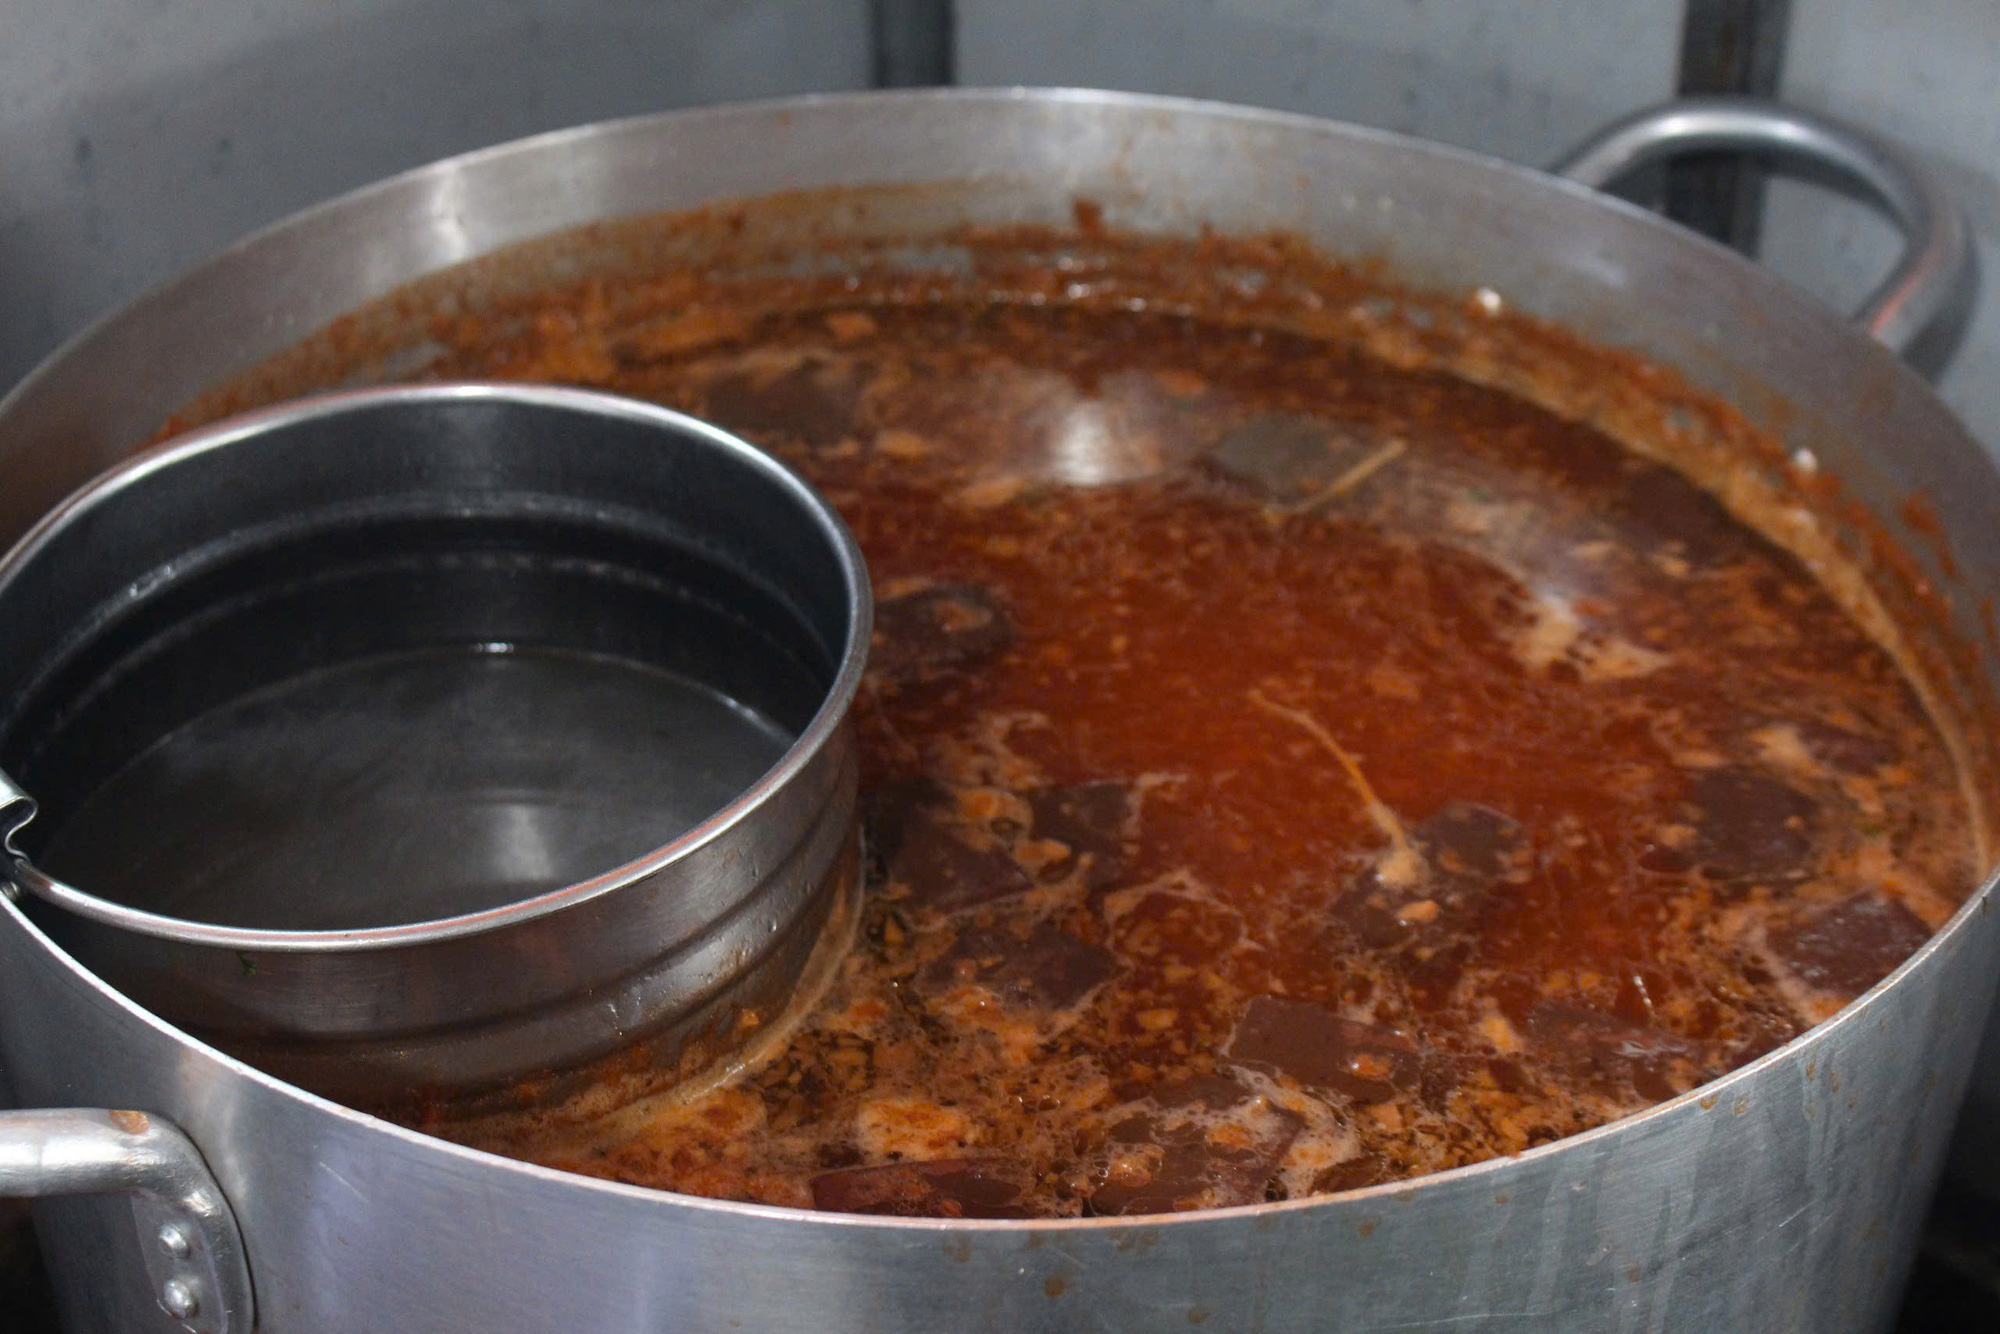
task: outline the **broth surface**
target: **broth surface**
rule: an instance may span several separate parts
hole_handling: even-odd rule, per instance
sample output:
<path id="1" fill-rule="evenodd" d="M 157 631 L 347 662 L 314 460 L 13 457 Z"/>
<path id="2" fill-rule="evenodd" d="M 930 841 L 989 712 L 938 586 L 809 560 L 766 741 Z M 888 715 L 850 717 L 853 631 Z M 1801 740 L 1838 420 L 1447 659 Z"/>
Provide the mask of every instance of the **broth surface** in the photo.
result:
<path id="1" fill-rule="evenodd" d="M 1162 309 L 852 297 L 760 311 L 705 307 L 666 281 L 607 306 L 589 285 L 503 319 L 446 321 L 435 374 L 539 378 L 614 388 L 704 416 L 779 453 L 821 487 L 857 532 L 877 586 L 877 639 L 858 714 L 872 872 L 856 944 L 827 992 L 768 1057 L 716 1088 L 643 1097 L 602 1117 L 412 1118 L 429 1130 L 562 1168 L 680 1192 L 853 1211 L 988 1217 L 1107 1215 L 1254 1203 L 1426 1174 L 1569 1136 L 1686 1091 L 1785 1042 L 1874 984 L 1947 919 L 1975 882 L 1973 838 L 1951 757 L 1898 669 L 1797 563 L 1676 473 L 1507 393 L 1377 360 L 1340 342 Z"/>

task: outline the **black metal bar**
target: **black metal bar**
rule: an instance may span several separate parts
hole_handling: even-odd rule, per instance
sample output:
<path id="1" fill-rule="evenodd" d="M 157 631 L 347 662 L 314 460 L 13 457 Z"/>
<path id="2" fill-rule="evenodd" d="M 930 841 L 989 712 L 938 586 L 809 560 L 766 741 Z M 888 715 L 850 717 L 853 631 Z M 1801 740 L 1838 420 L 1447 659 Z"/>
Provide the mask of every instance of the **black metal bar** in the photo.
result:
<path id="1" fill-rule="evenodd" d="M 1680 95 L 1739 94 L 1776 96 L 1790 21 L 1790 0 L 1687 0 L 1683 23 L 1678 82 Z M 1669 165 L 1666 175 L 1664 211 L 1675 220 L 1750 254 L 1756 251 L 1761 229 L 1766 173 L 1758 163 L 1725 155 L 1700 155 Z"/>
<path id="2" fill-rule="evenodd" d="M 952 0 L 870 0 L 874 59 L 873 80 L 876 87 L 912 87 L 949 85 L 955 81 L 955 18 Z"/>

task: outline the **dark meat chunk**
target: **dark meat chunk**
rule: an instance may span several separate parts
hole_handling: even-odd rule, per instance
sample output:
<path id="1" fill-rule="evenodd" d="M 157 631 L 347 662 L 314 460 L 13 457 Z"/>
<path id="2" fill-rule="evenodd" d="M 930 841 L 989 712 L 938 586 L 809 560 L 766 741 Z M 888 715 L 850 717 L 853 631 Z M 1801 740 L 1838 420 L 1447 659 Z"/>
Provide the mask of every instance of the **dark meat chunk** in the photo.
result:
<path id="1" fill-rule="evenodd" d="M 1225 1054 L 1236 1063 L 1286 1074 L 1306 1086 L 1335 1093 L 1361 1105 L 1385 1102 L 1399 1091 L 1413 1091 L 1419 1086 L 1422 1070 L 1421 1052 L 1410 1040 L 1390 1030 L 1350 1020 L 1321 1005 L 1261 995 L 1250 1001 Z"/>
<path id="2" fill-rule="evenodd" d="M 1710 1074 L 1701 1045 L 1656 1028 L 1628 1023 L 1613 1016 L 1575 1006 L 1551 1002 L 1537 1006 L 1528 1018 L 1527 1034 L 1541 1053 L 1566 1062 L 1580 1072 L 1595 1074 L 1613 1087 L 1627 1087 L 1648 1101 L 1664 1101 L 1705 1080 Z"/>
<path id="3" fill-rule="evenodd" d="M 1423 890 L 1410 891 L 1385 885 L 1379 878 L 1374 867 L 1369 867 L 1342 893 L 1334 908 L 1334 917 L 1346 925 L 1366 945 L 1375 949 L 1391 949 L 1411 936 L 1412 926 L 1397 917 L 1400 908 L 1423 897 Z"/>
<path id="4" fill-rule="evenodd" d="M 1522 830 L 1516 822 L 1498 811 L 1470 802 L 1451 802 L 1415 826 L 1412 834 L 1430 864 L 1445 879 L 1487 886 L 1513 869 L 1521 850 Z"/>
<path id="5" fill-rule="evenodd" d="M 1311 1188 L 1314 1194 L 1332 1193 L 1363 1188 L 1398 1178 L 1399 1174 L 1394 1167 L 1378 1156 L 1364 1151 L 1356 1156 L 1342 1161 L 1324 1169 L 1315 1176 Z"/>
<path id="6" fill-rule="evenodd" d="M 1112 976 L 1116 968 L 1115 956 L 1103 948 L 1086 943 L 1050 922 L 1036 925 L 1023 940 L 1005 929 L 973 926 L 962 932 L 949 950 L 917 975 L 918 994 L 939 995 L 962 983 L 975 982 L 995 992 L 1006 1005 L 1028 1008 L 1063 1009 L 1074 1005 Z"/>
<path id="7" fill-rule="evenodd" d="M 1136 1113 L 1120 1120 L 1110 1129 L 1088 1202 L 1088 1212 L 1100 1216 L 1158 1213 L 1264 1202 L 1271 1177 L 1303 1125 L 1296 1115 L 1246 1091 L 1234 1078 L 1211 1074 L 1154 1091 Z"/>
<path id="8" fill-rule="evenodd" d="M 1224 1111 L 1253 1099 L 1260 1107 L 1269 1105 L 1246 1089 L 1238 1079 L 1222 1072 L 1190 1077 L 1179 1082 L 1150 1089 L 1146 1100 L 1166 1113 L 1175 1114 Z"/>
<path id="9" fill-rule="evenodd" d="M 1487 1086 L 1506 1096 L 1536 1091 L 1537 1085 L 1516 1060 L 1498 1055 L 1428 1049 L 1423 1054 L 1418 1096 L 1424 1106 L 1442 1115 L 1451 1115 L 1451 1095 L 1469 1083 L 1476 1088 Z"/>
<path id="10" fill-rule="evenodd" d="M 1034 1181 L 1027 1166 L 1006 1159 L 954 1159 L 849 1168 L 820 1174 L 809 1182 L 816 1209 L 859 1214 L 919 1217 L 997 1219 L 1034 1217 L 1034 1211 L 1022 1202 Z"/>
<path id="11" fill-rule="evenodd" d="M 1433 1011 L 1445 1005 L 1452 999 L 1472 952 L 1470 939 L 1459 939 L 1435 946 L 1421 945 L 1399 952 L 1395 960 L 1405 980 L 1411 1002 L 1424 1010 Z"/>
<path id="12" fill-rule="evenodd" d="M 1472 803 L 1452 802 L 1415 826 L 1411 837 L 1425 860 L 1426 873 L 1418 884 L 1395 888 L 1382 883 L 1373 868 L 1363 872 L 1334 905 L 1334 918 L 1364 944 L 1378 951 L 1391 951 L 1418 1003 L 1433 1007 L 1448 1000 L 1463 970 L 1484 903 L 1494 886 L 1519 866 L 1527 854 L 1527 843 L 1519 824 L 1499 812 Z"/>
<path id="13" fill-rule="evenodd" d="M 1480 1057 L 1447 1052 L 1431 1051 L 1423 1058 L 1418 1091 L 1420 1102 L 1435 1111 L 1444 1111 L 1453 1092 L 1482 1065 L 1493 1064 Z"/>
<path id="14" fill-rule="evenodd" d="M 1035 837 L 1060 842 L 1072 851 L 1071 863 L 1055 869 L 1066 876 L 1076 860 L 1084 864 L 1084 884 L 1093 889 L 1108 887 L 1122 874 L 1125 862 L 1125 832 L 1132 806 L 1126 786 L 1109 780 L 1084 784 L 1041 789 L 1028 793 Z"/>
<path id="15" fill-rule="evenodd" d="M 1829 767 L 1844 773 L 1863 775 L 1894 761 L 1898 754 L 1897 748 L 1885 740 L 1822 722 L 1810 721 L 1792 724 L 1809 753 Z"/>
<path id="16" fill-rule="evenodd" d="M 1172 892 L 1153 890 L 1120 913 L 1113 929 L 1120 949 L 1135 957 L 1158 962 L 1185 962 L 1201 967 L 1240 941 L 1244 929 L 1240 914 L 1214 903 Z"/>
<path id="17" fill-rule="evenodd" d="M 1284 506 L 1298 505 L 1322 494 L 1368 453 L 1367 445 L 1331 428 L 1327 422 L 1290 414 L 1271 413 L 1258 416 L 1225 433 L 1205 456 L 1224 475 L 1257 491 L 1264 498 Z"/>
<path id="18" fill-rule="evenodd" d="M 1010 615 L 990 591 L 975 584 L 938 584 L 876 602 L 869 670 L 893 682 L 915 682 L 973 668 L 1005 651 L 1016 639 L 1016 628 Z"/>
<path id="19" fill-rule="evenodd" d="M 1471 926 L 1482 901 L 1493 885 L 1515 869 L 1526 852 L 1521 826 L 1503 814 L 1472 803 L 1452 802 L 1415 826 L 1411 836 L 1425 862 L 1426 875 L 1415 885 L 1395 888 L 1382 883 L 1372 868 L 1362 874 L 1336 905 L 1335 915 L 1369 946 L 1388 949 L 1410 942 L 1436 947 L 1454 938 Z M 1409 915 L 1403 910 L 1429 899 L 1437 909 Z"/>
<path id="20" fill-rule="evenodd" d="M 1296 1131 L 1296 1119 L 1286 1113 L 1293 1127 L 1280 1144 L 1276 1139 L 1256 1142 L 1245 1148 L 1219 1147 L 1211 1143 L 1199 1127 L 1189 1125 L 1143 1132 L 1130 1122 L 1127 1133 L 1147 1135 L 1144 1141 L 1157 1155 L 1134 1154 L 1132 1145 L 1120 1145 L 1126 1151 L 1119 1168 L 1106 1171 L 1088 1199 L 1088 1212 L 1094 1216 L 1136 1215 L 1264 1203 L 1273 1170 Z"/>
<path id="21" fill-rule="evenodd" d="M 810 358 L 774 377 L 737 372 L 716 377 L 707 388 L 706 413 L 720 425 L 759 440 L 774 438 L 796 439 L 816 448 L 832 445 L 855 432 L 855 419 L 865 381 L 864 372 L 850 364 L 817 358 Z"/>
<path id="22" fill-rule="evenodd" d="M 1008 849 L 989 839 L 974 847 L 967 836 L 978 837 L 977 831 L 960 831 L 944 823 L 933 809 L 918 807 L 906 813 L 885 864 L 890 882 L 905 889 L 914 903 L 940 913 L 952 913 L 1022 892 L 1033 885 L 1028 873 L 1015 861 Z"/>
<path id="23" fill-rule="evenodd" d="M 942 813 L 952 810 L 955 800 L 952 792 L 941 783 L 926 777 L 917 777 L 882 784 L 863 793 L 863 819 L 870 851 L 885 871 L 895 863 L 907 833 L 919 822 L 937 823 Z"/>
<path id="24" fill-rule="evenodd" d="M 1025 836 L 1062 844 L 1070 853 L 1038 867 L 1043 880 L 1059 881 L 1079 871 L 1086 888 L 1107 888 L 1123 871 L 1131 802 L 1125 785 L 1109 781 L 1032 790 L 1021 795 L 1028 809 L 1025 830 L 1020 815 L 976 817 L 966 812 L 977 808 L 961 792 L 924 778 L 888 785 L 870 797 L 868 819 L 870 842 L 886 878 L 902 886 L 917 904 L 946 913 L 977 906 L 1029 889 L 1034 878 L 1016 855 L 1018 841 Z"/>
<path id="25" fill-rule="evenodd" d="M 1738 1024 L 1738 1035 L 1721 1064 L 1728 1069 L 1739 1067 L 1759 1058 L 1796 1037 L 1801 1030 L 1796 1024 L 1788 1024 L 1775 1015 L 1752 1013 L 1743 1017 Z"/>
<path id="26" fill-rule="evenodd" d="M 1665 843 L 1649 841 L 1637 862 L 1638 868 L 1654 874 L 1678 877 L 1693 869 L 1695 863 L 1685 852 Z"/>
<path id="27" fill-rule="evenodd" d="M 1616 522 L 1634 540 L 1664 544 L 1695 565 L 1712 566 L 1748 556 L 1753 539 L 1745 527 L 1732 518 L 1720 501 L 1675 470 L 1660 465 L 1645 465 L 1628 475 L 1610 507 Z"/>
<path id="28" fill-rule="evenodd" d="M 1771 950 L 1806 984 L 1845 996 L 1858 996 L 1890 973 L 1929 938 L 1931 931 L 1900 902 L 1865 892 L 1812 914 L 1790 927 L 1771 933 Z"/>
<path id="29" fill-rule="evenodd" d="M 1721 881 L 1804 878 L 1813 870 L 1818 804 L 1813 798 L 1767 775 L 1743 769 L 1723 768 L 1704 771 L 1693 783 L 1689 799 L 1693 807 L 1697 834 L 1693 854 L 1706 876 Z"/>

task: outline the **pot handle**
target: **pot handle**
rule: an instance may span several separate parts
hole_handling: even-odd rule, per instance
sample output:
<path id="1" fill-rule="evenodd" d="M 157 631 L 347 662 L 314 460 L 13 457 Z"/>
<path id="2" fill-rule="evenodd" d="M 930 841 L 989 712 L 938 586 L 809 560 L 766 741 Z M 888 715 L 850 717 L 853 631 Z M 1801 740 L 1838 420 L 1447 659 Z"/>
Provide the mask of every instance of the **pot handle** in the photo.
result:
<path id="1" fill-rule="evenodd" d="M 1977 276 L 1976 259 L 1964 213 L 1930 171 L 1899 148 L 1842 121 L 1760 98 L 1687 98 L 1639 111 L 1600 130 L 1551 166 L 1552 173 L 1598 190 L 1641 166 L 1689 153 L 1731 150 L 1813 166 L 1831 172 L 1886 209 L 1904 233 L 1905 251 L 1895 267 L 1852 317 L 1870 335 L 1899 354 L 1958 302 L 1968 300 Z"/>
<path id="2" fill-rule="evenodd" d="M 66 1109 L 0 1112 L 0 1197 L 35 1197 L 112 1192 L 134 1192 L 136 1216 L 146 1243 L 146 1267 L 159 1308 L 186 1334 L 248 1334 L 256 1320 L 245 1251 L 231 1208 L 192 1141 L 164 1118 L 134 1111 Z"/>
<path id="3" fill-rule="evenodd" d="M 4 869 L 4 861 L 10 857 L 26 859 L 14 844 L 14 836 L 35 816 L 37 809 L 36 802 L 12 782 L 4 770 L 0 770 L 0 869 Z"/>

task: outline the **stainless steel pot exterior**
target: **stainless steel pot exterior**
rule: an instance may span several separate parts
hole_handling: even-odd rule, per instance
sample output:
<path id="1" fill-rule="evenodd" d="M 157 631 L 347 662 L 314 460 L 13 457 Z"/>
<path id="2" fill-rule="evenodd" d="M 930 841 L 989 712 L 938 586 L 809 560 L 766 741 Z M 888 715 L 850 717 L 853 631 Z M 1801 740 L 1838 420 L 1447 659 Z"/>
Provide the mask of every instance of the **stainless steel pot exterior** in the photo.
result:
<path id="1" fill-rule="evenodd" d="M 197 1149 L 180 1130 L 161 1119 L 132 1110 L 0 1111 L 0 1196 L 29 1197 L 115 1192 L 131 1194 L 152 1290 L 163 1310 L 191 1334 L 233 1334 L 254 1326 L 254 1301 L 239 1232 L 231 1209 Z"/>
<path id="2" fill-rule="evenodd" d="M 557 1174 L 461 1150 L 324 1103 L 206 1050 L 107 989 L 64 957 L 10 904 L 0 905 L 0 1047 L 16 1098 L 33 1105 L 139 1106 L 174 1118 L 202 1148 L 240 1219 L 263 1330 L 1077 1329 L 1081 1328 L 1862 1331 L 1886 1327 L 1990 1002 L 2000 941 L 1990 882 L 1920 953 L 1842 1015 L 1749 1067 L 1639 1116 L 1510 1159 L 1347 1195 L 1211 1214 L 1055 1223 L 977 1223 L 836 1217 L 667 1196 Z M 1485 285 L 1519 308 L 1671 366 L 1816 456 L 1947 589 L 2000 590 L 2000 481 L 1978 447 L 1914 375 L 1879 345 L 1735 257 L 1577 186 L 1397 137 L 1270 113 L 1103 93 L 953 93 L 825 99 L 687 113 L 546 137 L 433 167 L 340 201 L 250 241 L 85 335 L 0 405 L 0 532 L 19 529 L 57 496 L 150 431 L 164 411 L 358 304 L 443 265 L 574 223 L 803 186 L 958 181 L 951 189 L 886 195 L 857 225 L 898 236 L 953 220 L 1063 222 L 1077 194 L 1103 201 L 1111 225 L 1165 231 L 1290 229 L 1337 255 L 1380 260 L 1410 284 L 1451 292 Z M 66 1200 L 39 1215 L 78 1329 L 166 1329 L 122 1206 Z M 1922 487 L 1951 543 L 1956 579 L 1896 509 Z M 1957 597 L 1962 632 L 1977 637 L 1975 597 Z"/>
<path id="3" fill-rule="evenodd" d="M 1981 1020 L 2000 923 L 1983 901 L 1874 994 L 1807 1038 L 1668 1106 L 1517 1158 L 1324 1200 L 1194 1215 L 1047 1224 L 872 1220 L 667 1196 L 547 1171 L 459 1149 L 322 1102 L 198 1046 L 117 996 L 62 957 L 11 905 L 0 906 L 1 1041 L 18 1097 L 43 1105 L 142 1105 L 173 1117 L 204 1150 L 242 1229 L 262 1331 L 543 1331 L 931 1331 L 1196 1328 L 1237 1331 L 1860 1330 L 1885 1328 Z M 170 1330 L 151 1295 L 146 1246 L 123 1201 L 43 1204 L 38 1219 L 73 1332 Z"/>

